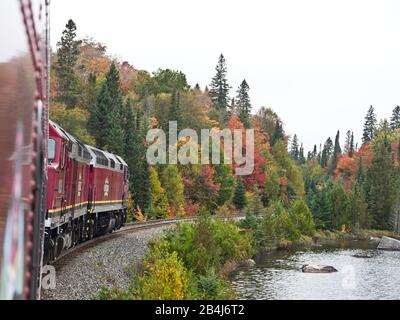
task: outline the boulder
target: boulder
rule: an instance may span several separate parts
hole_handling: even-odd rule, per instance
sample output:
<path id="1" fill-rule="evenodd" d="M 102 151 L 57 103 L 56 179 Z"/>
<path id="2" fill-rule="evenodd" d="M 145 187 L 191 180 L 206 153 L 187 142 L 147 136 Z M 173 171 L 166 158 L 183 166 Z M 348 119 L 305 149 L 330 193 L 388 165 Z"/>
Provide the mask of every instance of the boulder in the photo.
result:
<path id="1" fill-rule="evenodd" d="M 399 240 L 387 237 L 382 237 L 382 238 L 378 246 L 378 249 L 381 250 L 396 251 L 400 251 L 400 242 Z"/>
<path id="2" fill-rule="evenodd" d="M 331 273 L 338 272 L 338 270 L 331 266 L 327 266 L 311 265 L 304 265 L 302 268 L 302 272 L 305 273 Z"/>
<path id="3" fill-rule="evenodd" d="M 251 259 L 248 259 L 244 261 L 241 264 L 242 267 L 253 267 L 257 264 L 256 263 L 255 261 Z"/>
<path id="4" fill-rule="evenodd" d="M 379 244 L 381 240 L 381 238 L 375 237 L 371 237 L 370 236 L 369 241 L 374 243 Z"/>
<path id="5" fill-rule="evenodd" d="M 358 253 L 360 254 L 356 254 L 351 257 L 357 258 L 361 258 L 368 259 L 375 257 L 374 256 L 373 254 L 366 254 Z"/>

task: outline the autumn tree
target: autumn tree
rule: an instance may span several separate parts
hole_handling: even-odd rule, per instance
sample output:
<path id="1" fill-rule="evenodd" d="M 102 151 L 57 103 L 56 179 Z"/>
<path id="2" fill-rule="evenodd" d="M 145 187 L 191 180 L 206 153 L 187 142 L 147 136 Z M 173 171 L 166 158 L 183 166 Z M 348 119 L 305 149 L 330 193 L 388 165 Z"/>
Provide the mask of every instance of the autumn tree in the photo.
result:
<path id="1" fill-rule="evenodd" d="M 70 19 L 66 25 L 62 35 L 61 39 L 57 44 L 57 61 L 54 67 L 57 77 L 58 101 L 63 103 L 70 109 L 77 105 L 79 97 L 78 78 L 75 69 L 79 54 L 79 47 L 81 42 L 76 40 L 76 33 L 77 27 L 73 20 Z"/>
<path id="2" fill-rule="evenodd" d="M 226 61 L 225 57 L 221 54 L 219 58 L 218 63 L 216 67 L 216 74 L 213 78 L 211 82 L 209 94 L 214 104 L 215 108 L 221 111 L 226 111 L 229 101 L 229 92 L 231 87 L 229 86 L 227 78 L 227 72 Z"/>
<path id="3" fill-rule="evenodd" d="M 185 203 L 184 194 L 184 185 L 177 165 L 167 165 L 162 171 L 161 175 L 161 179 L 162 185 L 165 190 L 167 198 L 168 204 L 170 208 L 174 214 L 180 214 L 183 212 L 183 208 Z"/>
<path id="4" fill-rule="evenodd" d="M 365 121 L 363 135 L 363 143 L 367 143 L 371 141 L 374 138 L 377 124 L 377 120 L 374 108 L 372 105 L 369 109 L 365 118 Z"/>
<path id="5" fill-rule="evenodd" d="M 150 185 L 149 192 L 151 201 L 149 206 L 146 211 L 147 216 L 154 219 L 163 218 L 167 217 L 167 209 L 168 203 L 164 188 L 161 185 L 156 168 L 150 168 L 149 172 L 150 174 Z"/>

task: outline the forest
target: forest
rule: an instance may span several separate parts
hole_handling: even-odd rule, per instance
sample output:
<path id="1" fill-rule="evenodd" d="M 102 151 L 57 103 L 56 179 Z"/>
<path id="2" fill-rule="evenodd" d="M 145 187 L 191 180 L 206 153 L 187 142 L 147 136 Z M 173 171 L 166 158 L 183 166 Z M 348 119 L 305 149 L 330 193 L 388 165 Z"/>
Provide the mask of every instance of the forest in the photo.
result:
<path id="1" fill-rule="evenodd" d="M 258 224 L 257 216 L 263 216 L 268 239 L 261 237 L 257 241 L 296 241 L 303 235 L 311 234 L 316 230 L 337 230 L 351 232 L 363 229 L 399 230 L 400 205 L 400 106 L 394 106 L 393 113 L 386 119 L 378 120 L 373 106 L 366 106 L 366 115 L 363 133 L 337 132 L 335 136 L 317 141 L 313 150 L 306 151 L 296 135 L 290 136 L 285 132 L 284 123 L 275 111 L 266 107 L 253 106 L 250 97 L 250 86 L 245 79 L 237 87 L 235 97 L 229 96 L 232 88 L 227 79 L 227 59 L 222 55 L 218 58 L 214 76 L 204 89 L 199 84 L 189 85 L 185 73 L 176 70 L 162 69 L 151 72 L 136 69 L 127 62 L 122 62 L 108 55 L 106 46 L 89 38 L 77 39 L 77 25 L 69 20 L 56 49 L 52 54 L 50 118 L 83 142 L 122 156 L 129 165 L 130 175 L 130 220 L 141 220 L 206 214 L 227 215 L 235 213 L 247 213 L 247 224 Z M 238 177 L 233 174 L 235 165 L 167 165 L 149 166 L 146 160 L 147 143 L 145 139 L 148 129 L 159 128 L 168 131 L 169 121 L 177 121 L 179 130 L 187 128 L 196 130 L 209 129 L 213 130 L 251 128 L 255 130 L 254 173 L 248 176 Z M 362 144 L 355 143 L 357 134 L 362 134 Z"/>

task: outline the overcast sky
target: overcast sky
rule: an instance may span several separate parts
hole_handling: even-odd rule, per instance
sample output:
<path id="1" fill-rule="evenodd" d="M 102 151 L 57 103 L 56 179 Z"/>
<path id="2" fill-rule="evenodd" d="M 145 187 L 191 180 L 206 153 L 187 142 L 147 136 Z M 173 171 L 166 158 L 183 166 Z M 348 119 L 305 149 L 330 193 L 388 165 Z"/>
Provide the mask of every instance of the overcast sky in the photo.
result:
<path id="1" fill-rule="evenodd" d="M 359 142 L 366 112 L 370 105 L 374 105 L 378 114 L 378 118 L 389 117 L 394 107 L 400 103 L 400 0 L 283 0 L 265 1 L 205 0 L 201 1 L 183 0 L 111 0 L 52 0 L 51 34 L 53 47 L 57 42 L 68 19 L 72 18 L 77 24 L 79 37 L 90 36 L 107 45 L 109 53 L 132 64 L 139 69 L 154 71 L 160 67 L 183 70 L 192 86 L 198 82 L 203 87 L 210 83 L 219 54 L 223 53 L 227 59 L 230 84 L 233 88 L 231 94 L 235 94 L 240 83 L 245 77 L 251 88 L 250 94 L 255 112 L 261 106 L 272 107 L 283 119 L 288 134 L 297 133 L 308 151 L 315 144 L 325 141 L 328 136 L 334 137 L 339 128 L 342 133 L 342 144 L 346 130 L 353 129 Z"/>

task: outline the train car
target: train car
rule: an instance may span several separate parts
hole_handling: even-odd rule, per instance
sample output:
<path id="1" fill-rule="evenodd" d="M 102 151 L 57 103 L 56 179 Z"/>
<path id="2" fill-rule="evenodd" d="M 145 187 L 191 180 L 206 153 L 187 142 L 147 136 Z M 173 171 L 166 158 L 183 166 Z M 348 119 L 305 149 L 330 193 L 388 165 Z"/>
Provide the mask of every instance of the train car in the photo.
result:
<path id="1" fill-rule="evenodd" d="M 125 161 L 120 157 L 90 146 L 86 146 L 92 156 L 90 177 L 89 204 L 88 210 L 91 212 L 95 223 L 89 236 L 90 238 L 94 236 L 103 234 L 111 231 L 115 228 L 119 229 L 126 221 L 126 216 L 128 196 L 128 167 Z"/>
<path id="2" fill-rule="evenodd" d="M 52 261 L 65 250 L 84 240 L 84 231 L 86 227 L 86 219 L 89 195 L 89 180 L 91 156 L 85 145 L 64 130 L 52 121 L 49 121 L 48 160 L 48 178 L 47 201 L 45 255 L 44 262 Z"/>
<path id="3" fill-rule="evenodd" d="M 41 259 L 44 229 L 44 199 L 46 183 L 46 145 L 42 142 L 47 140 L 48 47 L 48 1 L 36 0 L 0 0 L 0 183 L 0 299 L 38 299 L 40 292 Z"/>
<path id="4" fill-rule="evenodd" d="M 126 220 L 128 181 L 128 168 L 125 162 L 120 157 L 91 146 L 85 145 L 53 122 L 49 120 L 48 161 L 48 181 L 46 227 L 45 253 L 44 262 L 54 261 L 64 251 L 79 243 L 118 229 L 122 227 Z"/>

